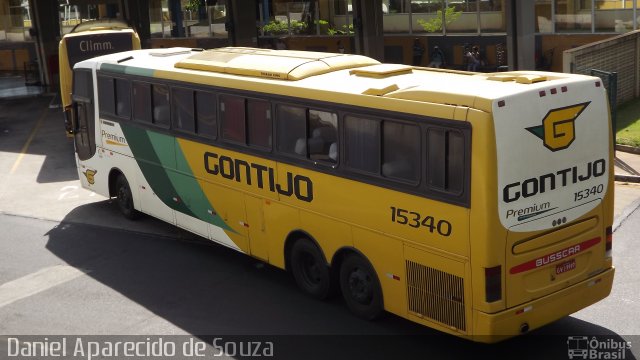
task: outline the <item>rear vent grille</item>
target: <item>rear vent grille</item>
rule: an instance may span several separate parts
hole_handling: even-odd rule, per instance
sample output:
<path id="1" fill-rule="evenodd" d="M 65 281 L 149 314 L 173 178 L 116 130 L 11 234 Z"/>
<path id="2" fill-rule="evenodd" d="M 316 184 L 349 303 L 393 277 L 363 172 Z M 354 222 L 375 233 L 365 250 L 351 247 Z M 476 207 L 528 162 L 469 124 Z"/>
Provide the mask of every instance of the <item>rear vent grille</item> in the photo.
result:
<path id="1" fill-rule="evenodd" d="M 464 299 L 464 287 L 463 278 L 452 275 L 411 261 L 406 261 L 408 288 L 408 310 L 419 316 L 428 318 L 455 328 L 462 331 L 466 331 Z"/>

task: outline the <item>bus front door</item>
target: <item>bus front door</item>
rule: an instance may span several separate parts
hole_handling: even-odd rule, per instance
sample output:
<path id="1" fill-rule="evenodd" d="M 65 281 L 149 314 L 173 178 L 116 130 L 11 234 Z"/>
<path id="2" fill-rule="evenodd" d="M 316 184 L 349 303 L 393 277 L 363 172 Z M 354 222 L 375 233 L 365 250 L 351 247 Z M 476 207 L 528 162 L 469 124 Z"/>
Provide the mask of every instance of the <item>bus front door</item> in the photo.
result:
<path id="1" fill-rule="evenodd" d="M 72 118 L 74 133 L 74 139 L 75 147 L 79 160 L 87 160 L 95 154 L 95 114 L 93 98 L 93 80 L 90 71 L 76 71 L 74 82 L 74 86 Z"/>

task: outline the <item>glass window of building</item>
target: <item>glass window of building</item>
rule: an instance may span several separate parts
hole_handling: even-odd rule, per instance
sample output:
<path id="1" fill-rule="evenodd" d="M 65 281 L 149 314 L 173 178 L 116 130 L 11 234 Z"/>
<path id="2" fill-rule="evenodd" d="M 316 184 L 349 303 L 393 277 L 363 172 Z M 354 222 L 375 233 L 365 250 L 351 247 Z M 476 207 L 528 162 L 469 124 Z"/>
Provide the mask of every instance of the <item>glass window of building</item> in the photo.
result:
<path id="1" fill-rule="evenodd" d="M 506 32 L 506 16 L 504 10 L 504 0 L 487 0 L 483 1 L 479 1 L 480 27 L 480 31 L 485 33 Z"/>
<path id="2" fill-rule="evenodd" d="M 445 28 L 447 33 L 478 33 L 478 1 L 472 1 L 468 0 L 460 1 L 455 1 L 447 0 L 445 6 L 444 14 Z"/>
<path id="3" fill-rule="evenodd" d="M 591 32 L 592 19 L 591 15 L 592 4 L 591 0 L 557 0 L 554 7 L 556 24 L 556 32 Z"/>
<path id="4" fill-rule="evenodd" d="M 536 0 L 535 5 L 535 15 L 536 33 L 553 33 L 552 4 L 552 0 Z"/>
<path id="5" fill-rule="evenodd" d="M 595 19 L 594 23 L 596 32 L 618 32 L 620 33 L 630 31 L 634 29 L 633 5 L 634 1 L 626 0 L 595 0 Z"/>

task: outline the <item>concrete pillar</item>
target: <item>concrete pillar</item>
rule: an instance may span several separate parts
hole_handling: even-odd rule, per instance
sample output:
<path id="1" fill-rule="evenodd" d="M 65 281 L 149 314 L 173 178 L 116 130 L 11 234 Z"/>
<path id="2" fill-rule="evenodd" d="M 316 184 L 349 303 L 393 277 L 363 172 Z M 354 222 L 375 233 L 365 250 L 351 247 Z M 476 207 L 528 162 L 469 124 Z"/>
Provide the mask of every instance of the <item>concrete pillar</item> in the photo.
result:
<path id="1" fill-rule="evenodd" d="M 380 61 L 384 61 L 384 47 L 383 24 L 382 0 L 353 0 L 352 7 L 353 7 L 355 38 L 355 49 L 356 53 L 371 57 Z"/>
<path id="2" fill-rule="evenodd" d="M 535 3 L 530 1 L 506 0 L 505 3 L 505 12 L 507 20 L 507 49 L 509 66 L 511 70 L 535 70 Z"/>
<path id="3" fill-rule="evenodd" d="M 184 37 L 185 33 L 183 23 L 183 18 L 181 4 L 180 0 L 169 0 L 168 5 L 171 16 L 171 21 L 175 24 L 171 32 L 171 37 Z"/>
<path id="4" fill-rule="evenodd" d="M 229 41 L 232 46 L 257 47 L 257 38 L 258 34 L 256 25 L 258 20 L 257 15 L 257 11 L 255 6 L 255 2 L 243 0 L 231 0 L 228 7 L 228 11 L 230 11 L 230 17 L 227 13 L 227 23 L 226 25 L 229 36 Z"/>
<path id="5" fill-rule="evenodd" d="M 123 6 L 124 18 L 133 28 L 137 33 L 140 38 L 142 47 L 146 49 L 150 36 L 150 26 L 149 9 L 150 7 L 149 0 L 123 0 Z"/>
<path id="6" fill-rule="evenodd" d="M 51 69 L 57 64 L 58 52 L 58 44 L 60 40 L 60 31 L 58 15 L 58 2 L 47 0 L 31 0 L 29 4 L 34 22 L 36 48 L 41 77 L 41 81 L 43 85 L 49 86 L 49 91 L 57 91 L 58 84 L 57 69 Z"/>

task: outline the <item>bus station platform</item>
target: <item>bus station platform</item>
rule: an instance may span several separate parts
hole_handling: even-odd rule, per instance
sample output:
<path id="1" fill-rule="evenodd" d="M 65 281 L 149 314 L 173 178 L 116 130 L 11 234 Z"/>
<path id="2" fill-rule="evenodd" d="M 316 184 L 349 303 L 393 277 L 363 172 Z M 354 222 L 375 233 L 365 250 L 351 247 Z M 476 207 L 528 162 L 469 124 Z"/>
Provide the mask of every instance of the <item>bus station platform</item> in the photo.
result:
<path id="1" fill-rule="evenodd" d="M 64 132 L 63 115 L 60 108 L 50 106 L 54 96 L 40 95 L 7 98 L 0 98 L 0 213 L 70 223 L 87 224 L 155 235 L 187 239 L 196 237 L 164 222 L 147 217 L 134 222 L 124 219 L 110 200 L 81 188 L 75 165 L 73 141 Z M 615 165 L 616 178 L 621 181 L 615 181 L 615 229 L 634 211 L 640 206 L 640 161 L 640 154 L 617 151 Z"/>

